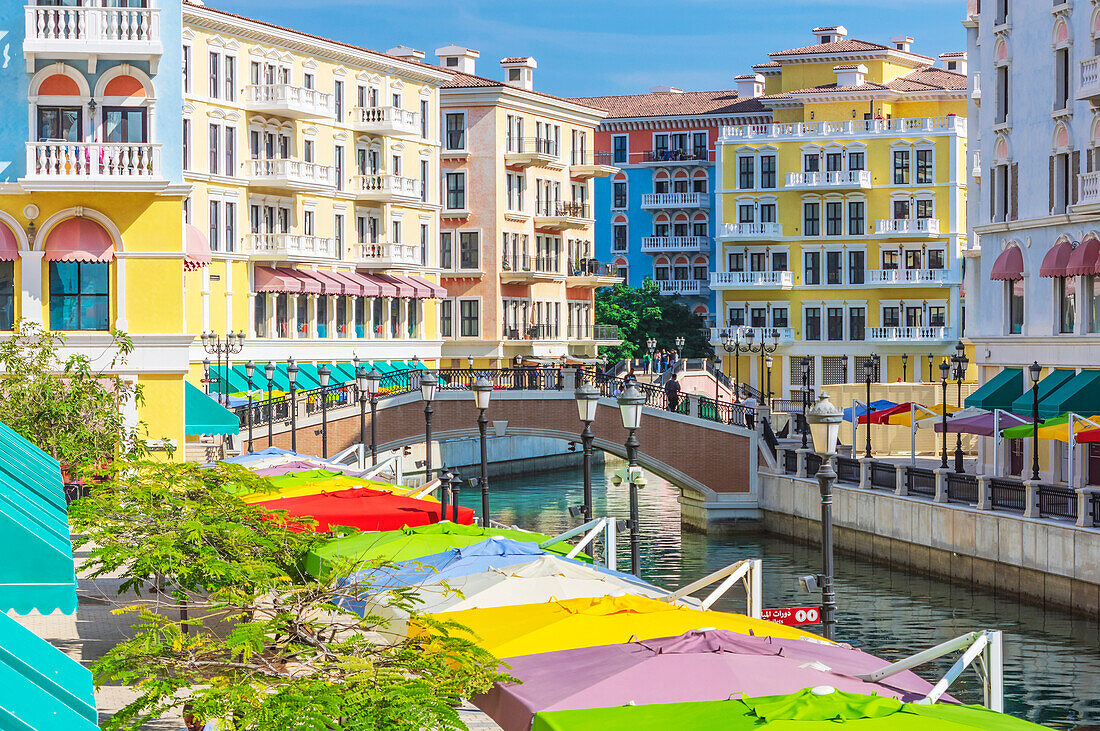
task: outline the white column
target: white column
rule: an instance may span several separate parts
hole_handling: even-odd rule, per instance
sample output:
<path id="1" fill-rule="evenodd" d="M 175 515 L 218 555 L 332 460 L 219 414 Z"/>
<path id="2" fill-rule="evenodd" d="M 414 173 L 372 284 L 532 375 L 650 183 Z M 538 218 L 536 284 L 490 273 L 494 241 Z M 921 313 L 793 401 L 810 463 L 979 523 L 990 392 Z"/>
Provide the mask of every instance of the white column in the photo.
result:
<path id="1" fill-rule="evenodd" d="M 295 339 L 299 338 L 298 329 L 299 325 L 298 320 L 298 294 L 288 294 L 288 319 L 289 327 L 288 338 Z"/>
<path id="2" fill-rule="evenodd" d="M 43 251 L 22 251 L 19 258 L 22 291 L 21 308 L 21 317 L 37 324 L 43 324 L 42 310 L 43 304 L 42 279 Z"/>
<path id="3" fill-rule="evenodd" d="M 210 265 L 202 269 L 201 281 L 202 285 L 201 294 L 202 322 L 201 332 L 208 331 L 210 323 Z"/>
<path id="4" fill-rule="evenodd" d="M 275 314 L 277 294 L 267 293 L 269 294 L 263 295 L 266 299 L 266 303 L 265 310 L 267 322 L 267 331 L 269 339 L 278 337 L 276 314 Z"/>
<path id="5" fill-rule="evenodd" d="M 233 293 L 234 289 L 233 274 L 233 267 L 231 261 L 226 261 L 224 274 L 225 300 L 224 327 L 227 334 L 233 331 Z M 248 323 L 248 330 L 250 335 L 254 336 L 252 324 L 252 310 L 245 316 Z M 248 306 L 251 308 L 253 304 L 251 297 L 255 295 L 249 292 Z"/>
<path id="6" fill-rule="evenodd" d="M 264 294 L 247 293 L 247 332 L 249 338 L 257 338 L 257 331 L 254 320 L 255 306 L 255 298 L 265 296 Z M 227 333 L 232 331 L 232 322 L 231 315 L 227 310 L 226 323 Z M 227 291 L 227 309 L 230 303 L 230 295 Z"/>
<path id="7" fill-rule="evenodd" d="M 127 330 L 126 307 L 126 258 L 116 258 L 116 284 L 117 288 L 116 299 L 116 317 L 115 326 L 116 330 L 125 332 Z"/>

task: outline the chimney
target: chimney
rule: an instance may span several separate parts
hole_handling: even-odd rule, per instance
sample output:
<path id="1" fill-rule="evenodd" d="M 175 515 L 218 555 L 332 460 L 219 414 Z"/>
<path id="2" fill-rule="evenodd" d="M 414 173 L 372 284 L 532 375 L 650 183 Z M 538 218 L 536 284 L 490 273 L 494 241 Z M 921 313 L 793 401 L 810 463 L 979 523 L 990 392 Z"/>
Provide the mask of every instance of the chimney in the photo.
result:
<path id="1" fill-rule="evenodd" d="M 763 94 L 764 77 L 760 74 L 746 74 L 735 77 L 739 99 L 756 98 Z"/>
<path id="2" fill-rule="evenodd" d="M 958 73 L 963 75 L 967 74 L 967 52 L 949 52 L 940 54 L 938 58 L 943 69 L 949 71 Z"/>
<path id="3" fill-rule="evenodd" d="M 683 92 L 681 88 L 665 85 L 652 86 L 650 92 L 655 94 L 666 93 L 679 94 Z"/>
<path id="4" fill-rule="evenodd" d="M 835 42 L 844 39 L 848 34 L 847 29 L 843 26 L 833 26 L 829 27 L 816 27 L 811 31 L 817 37 L 817 42 L 822 44 Z"/>
<path id="5" fill-rule="evenodd" d="M 506 84 L 529 90 L 533 90 L 533 72 L 537 65 L 536 60 L 532 57 L 513 57 L 501 59 L 500 64 L 504 71 Z"/>
<path id="6" fill-rule="evenodd" d="M 910 52 L 914 39 L 904 35 L 896 35 L 891 37 L 890 41 L 894 48 L 899 51 Z"/>
<path id="7" fill-rule="evenodd" d="M 386 54 L 392 56 L 411 62 L 418 62 L 423 60 L 426 54 L 422 51 L 403 45 L 399 45 L 385 51 Z"/>
<path id="8" fill-rule="evenodd" d="M 861 86 L 864 82 L 868 69 L 864 64 L 846 64 L 834 66 L 834 71 L 836 75 L 838 88 Z"/>
<path id="9" fill-rule="evenodd" d="M 441 66 L 447 69 L 471 75 L 475 75 L 475 61 L 480 55 L 478 51 L 451 44 L 437 49 L 435 53 Z"/>

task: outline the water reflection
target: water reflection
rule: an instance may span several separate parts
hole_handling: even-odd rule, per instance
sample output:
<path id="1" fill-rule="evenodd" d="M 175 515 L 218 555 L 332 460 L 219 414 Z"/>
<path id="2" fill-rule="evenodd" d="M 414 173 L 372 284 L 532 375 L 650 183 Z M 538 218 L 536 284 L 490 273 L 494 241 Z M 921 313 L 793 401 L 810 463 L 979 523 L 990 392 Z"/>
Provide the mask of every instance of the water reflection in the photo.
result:
<path id="1" fill-rule="evenodd" d="M 1008 712 L 1052 727 L 1082 730 L 1100 727 L 1100 631 L 1096 622 L 1053 610 L 1043 610 L 961 584 L 937 580 L 840 554 L 836 562 L 836 587 L 839 603 L 838 638 L 882 657 L 893 660 L 975 629 L 992 628 L 1004 631 L 1006 702 Z M 765 571 L 764 598 L 767 607 L 812 605 L 818 600 L 800 591 L 796 577 L 820 570 L 820 550 L 772 535 L 752 533 L 715 537 L 681 532 L 676 487 L 653 476 L 640 495 L 643 578 L 663 586 L 677 587 L 745 557 L 762 557 Z M 576 525 L 566 509 L 583 502 L 580 471 L 561 471 L 520 478 L 501 478 L 492 482 L 491 508 L 494 519 L 553 535 Z M 613 463 L 594 474 L 594 515 L 628 516 L 627 485 L 611 486 Z M 981 703 L 981 689 L 969 671 L 952 686 L 953 695 L 966 702 Z M 744 611 L 744 593 L 734 589 L 714 608 Z M 461 495 L 460 503 L 480 511 L 480 495 L 471 490 Z M 619 568 L 628 567 L 629 547 L 625 536 L 620 536 Z M 941 675 L 949 663 L 936 666 Z"/>

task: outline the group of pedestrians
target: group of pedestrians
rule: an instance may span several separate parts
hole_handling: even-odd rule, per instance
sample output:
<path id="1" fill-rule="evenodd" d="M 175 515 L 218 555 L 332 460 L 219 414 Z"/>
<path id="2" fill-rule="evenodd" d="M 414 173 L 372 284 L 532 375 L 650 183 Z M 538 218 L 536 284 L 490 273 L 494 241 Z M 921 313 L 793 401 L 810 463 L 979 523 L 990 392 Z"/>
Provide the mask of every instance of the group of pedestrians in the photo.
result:
<path id="1" fill-rule="evenodd" d="M 644 358 L 645 373 L 661 374 L 675 367 L 679 359 L 678 354 L 674 351 L 662 349 L 655 351 L 651 354 L 647 353 Z"/>

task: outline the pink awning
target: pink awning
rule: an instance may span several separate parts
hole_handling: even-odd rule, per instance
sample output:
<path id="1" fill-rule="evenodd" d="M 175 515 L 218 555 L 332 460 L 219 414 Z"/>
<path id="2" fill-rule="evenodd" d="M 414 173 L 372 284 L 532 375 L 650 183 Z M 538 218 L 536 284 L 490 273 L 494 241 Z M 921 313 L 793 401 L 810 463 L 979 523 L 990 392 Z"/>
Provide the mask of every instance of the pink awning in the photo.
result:
<path id="1" fill-rule="evenodd" d="M 445 288 L 426 279 L 415 275 L 406 275 L 405 278 L 422 287 L 427 289 L 428 292 L 424 298 L 442 299 L 447 297 L 447 292 Z"/>
<path id="2" fill-rule="evenodd" d="M 1013 246 L 1002 252 L 995 261 L 990 276 L 990 280 L 1001 281 L 1013 281 L 1023 278 L 1023 259 L 1021 250 L 1017 247 Z"/>
<path id="3" fill-rule="evenodd" d="M 382 296 L 382 289 L 379 282 L 369 277 L 354 271 L 348 271 L 344 272 L 339 272 L 339 274 L 354 281 L 358 282 L 361 288 L 361 295 L 367 297 L 378 297 Z"/>
<path id="4" fill-rule="evenodd" d="M 344 285 L 344 294 L 354 296 L 364 296 L 364 289 L 362 284 L 350 276 L 348 272 L 332 270 L 326 273 L 342 281 Z"/>
<path id="5" fill-rule="evenodd" d="M 401 298 L 415 298 L 415 290 L 412 285 L 402 281 L 392 275 L 377 273 L 372 275 L 375 278 L 394 287 L 395 293 L 387 296 Z"/>
<path id="6" fill-rule="evenodd" d="M 114 245 L 110 235 L 98 222 L 86 217 L 73 217 L 61 222 L 50 230 L 44 245 L 45 261 L 92 262 L 110 262 L 114 257 Z"/>
<path id="7" fill-rule="evenodd" d="M 1066 269 L 1067 276 L 1100 274 L 1100 241 L 1095 238 L 1085 238 L 1073 251 L 1069 259 Z"/>
<path id="8" fill-rule="evenodd" d="M 190 224 L 185 224 L 184 233 L 184 267 L 185 271 L 193 271 L 209 265 L 212 259 L 210 247 L 206 236 L 196 227 Z"/>
<path id="9" fill-rule="evenodd" d="M 299 272 L 314 278 L 322 284 L 322 293 L 328 295 L 335 295 L 350 294 L 350 292 L 345 292 L 346 283 L 341 279 L 335 276 L 331 271 L 317 270 L 299 270 Z"/>
<path id="10" fill-rule="evenodd" d="M 254 272 L 254 282 L 253 291 L 257 293 L 296 293 L 301 292 L 301 281 L 290 274 L 290 270 L 256 266 Z"/>
<path id="11" fill-rule="evenodd" d="M 19 257 L 19 250 L 18 241 L 13 231 L 6 225 L 0 223 L 0 261 L 16 261 Z"/>
<path id="12" fill-rule="evenodd" d="M 307 272 L 303 270 L 287 269 L 278 270 L 299 282 L 301 292 L 307 294 L 321 294 L 323 290 L 322 283 Z"/>
<path id="13" fill-rule="evenodd" d="M 426 282 L 422 284 L 416 281 L 411 276 L 393 274 L 389 274 L 390 277 L 411 287 L 413 291 L 412 297 L 419 299 L 425 299 L 431 296 L 432 292 L 431 288 L 426 286 Z"/>

